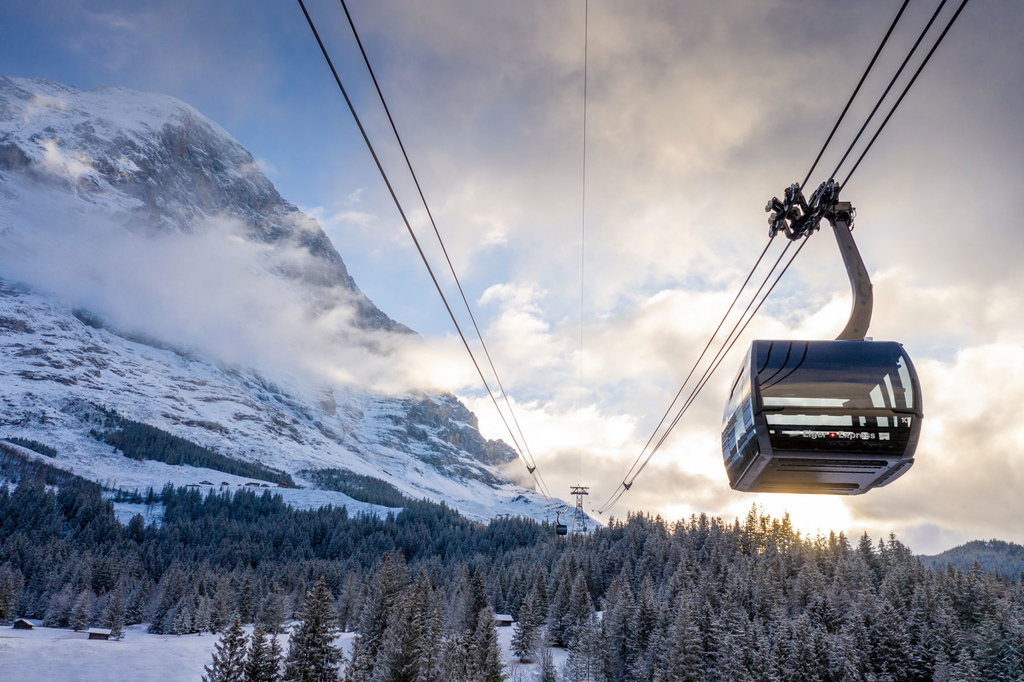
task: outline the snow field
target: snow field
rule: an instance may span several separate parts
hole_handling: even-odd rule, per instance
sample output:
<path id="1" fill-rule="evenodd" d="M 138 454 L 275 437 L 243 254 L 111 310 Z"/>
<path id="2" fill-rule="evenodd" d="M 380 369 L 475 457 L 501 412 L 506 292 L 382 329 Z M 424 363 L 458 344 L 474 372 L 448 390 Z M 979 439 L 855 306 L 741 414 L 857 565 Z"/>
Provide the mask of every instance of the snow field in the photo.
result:
<path id="1" fill-rule="evenodd" d="M 128 626 L 121 641 L 88 640 L 88 633 L 38 626 L 32 630 L 16 630 L 7 626 L 0 628 L 0 680 L 28 680 L 52 682 L 198 682 L 204 673 L 204 666 L 209 665 L 220 635 L 157 635 L 146 632 L 147 624 Z M 496 628 L 510 682 L 533 682 L 539 678 L 539 663 L 520 664 L 511 652 L 511 643 L 514 627 Z M 350 653 L 355 633 L 346 632 L 335 640 L 347 657 Z M 556 667 L 562 669 L 568 656 L 567 650 L 555 648 L 552 652 Z M 281 634 L 279 640 L 283 650 L 287 651 L 289 634 Z M 247 637 L 252 634 L 253 625 L 244 626 Z"/>

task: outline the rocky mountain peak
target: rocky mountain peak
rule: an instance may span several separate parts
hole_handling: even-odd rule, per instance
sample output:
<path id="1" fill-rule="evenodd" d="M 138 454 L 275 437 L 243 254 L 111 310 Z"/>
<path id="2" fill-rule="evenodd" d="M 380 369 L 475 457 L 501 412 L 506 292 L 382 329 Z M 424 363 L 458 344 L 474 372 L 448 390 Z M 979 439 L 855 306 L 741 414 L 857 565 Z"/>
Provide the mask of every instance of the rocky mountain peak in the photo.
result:
<path id="1" fill-rule="evenodd" d="M 47 80 L 0 77 L 0 180 L 15 174 L 37 183 L 63 185 L 88 202 L 105 205 L 126 218 L 125 223 L 138 230 L 193 232 L 203 230 L 209 219 L 229 219 L 241 226 L 242 238 L 278 249 L 299 248 L 311 255 L 298 270 L 284 257 L 269 266 L 276 273 L 302 283 L 322 308 L 331 307 L 339 292 L 356 310 L 355 323 L 364 328 L 401 332 L 410 331 L 381 312 L 357 287 L 342 259 L 318 224 L 281 196 L 247 150 L 218 125 L 176 98 L 112 87 L 83 91 Z"/>

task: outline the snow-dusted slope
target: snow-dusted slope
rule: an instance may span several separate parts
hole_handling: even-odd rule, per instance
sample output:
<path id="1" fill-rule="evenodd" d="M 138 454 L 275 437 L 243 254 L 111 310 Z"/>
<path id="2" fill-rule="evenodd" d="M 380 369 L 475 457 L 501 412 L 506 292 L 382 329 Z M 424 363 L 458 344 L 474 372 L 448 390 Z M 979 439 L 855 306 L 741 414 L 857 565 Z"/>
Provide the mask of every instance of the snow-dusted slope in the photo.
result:
<path id="1" fill-rule="evenodd" d="M 452 396 L 411 393 L 396 398 L 325 377 L 361 374 L 343 362 L 390 368 L 396 340 L 417 338 L 376 308 L 356 287 L 337 252 L 317 224 L 280 197 L 245 149 L 196 111 L 172 98 L 113 88 L 82 92 L 47 81 L 0 78 L 0 436 L 38 441 L 58 451 L 55 464 L 92 479 L 123 487 L 227 481 L 237 486 L 251 480 L 225 473 L 126 457 L 101 439 L 104 410 L 153 426 L 233 459 L 258 463 L 290 473 L 306 489 L 282 491 L 293 503 L 304 506 L 330 503 L 361 506 L 340 493 L 315 490 L 305 470 L 335 468 L 383 479 L 411 497 L 445 501 L 475 519 L 506 513 L 545 517 L 543 498 L 509 481 L 516 454 L 506 444 L 481 438 L 474 415 Z M 282 318 L 280 310 L 294 308 L 300 312 Z M 277 341 L 259 351 L 264 336 Z M 309 339 L 320 338 L 316 355 Z"/>

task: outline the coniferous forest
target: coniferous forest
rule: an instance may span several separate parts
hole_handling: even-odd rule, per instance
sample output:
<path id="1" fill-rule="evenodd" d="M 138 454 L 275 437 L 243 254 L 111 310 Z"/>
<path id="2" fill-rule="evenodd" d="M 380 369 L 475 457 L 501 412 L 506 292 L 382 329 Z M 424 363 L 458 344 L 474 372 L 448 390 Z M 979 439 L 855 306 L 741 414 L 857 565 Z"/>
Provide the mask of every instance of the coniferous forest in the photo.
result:
<path id="1" fill-rule="evenodd" d="M 980 569 L 928 568 L 895 538 L 802 537 L 787 522 L 752 511 L 740 521 L 698 515 L 675 523 L 639 515 L 569 540 L 555 536 L 552 526 L 518 518 L 474 524 L 439 503 L 409 502 L 397 516 L 351 518 L 344 508 L 295 511 L 269 491 L 221 493 L 167 487 L 149 500 L 165 507 L 162 525 L 146 525 L 139 515 L 123 526 L 99 486 L 70 476 L 49 486 L 45 470 L 0 488 L 0 620 L 41 617 L 47 625 L 77 628 L 147 623 L 154 633 L 221 632 L 224 666 L 246 666 L 235 622 L 259 624 L 254 662 L 265 660 L 286 620 L 297 619 L 288 653 L 278 651 L 286 679 L 328 679 L 336 673 L 347 680 L 506 680 L 492 614 L 510 613 L 518 620 L 512 646 L 520 660 L 539 662 L 544 680 L 1024 680 L 1024 587 L 1020 576 L 1006 577 Z M 340 629 L 359 632 L 352 655 L 340 666 L 330 638 Z M 568 662 L 555 671 L 548 646 L 568 647 Z"/>

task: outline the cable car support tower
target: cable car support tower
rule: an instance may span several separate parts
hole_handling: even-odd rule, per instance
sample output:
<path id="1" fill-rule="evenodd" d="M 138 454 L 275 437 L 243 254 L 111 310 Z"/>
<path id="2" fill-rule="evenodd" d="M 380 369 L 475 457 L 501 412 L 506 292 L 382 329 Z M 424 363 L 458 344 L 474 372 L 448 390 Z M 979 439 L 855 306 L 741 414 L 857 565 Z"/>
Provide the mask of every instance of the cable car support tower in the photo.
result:
<path id="1" fill-rule="evenodd" d="M 570 488 L 571 495 L 575 496 L 576 500 L 576 506 L 573 512 L 571 531 L 571 535 L 585 535 L 587 532 L 587 516 L 584 511 L 583 502 L 583 497 L 589 495 L 589 486 L 575 485 Z"/>

